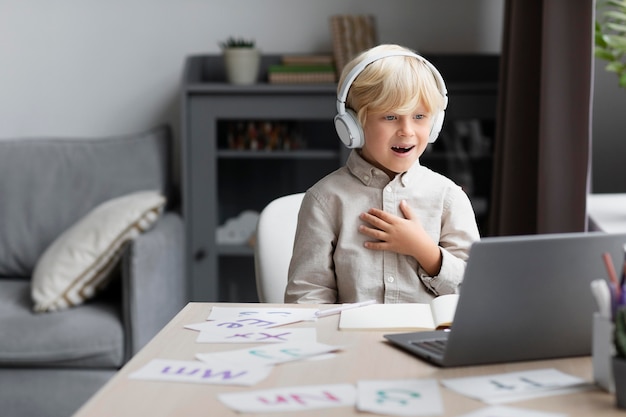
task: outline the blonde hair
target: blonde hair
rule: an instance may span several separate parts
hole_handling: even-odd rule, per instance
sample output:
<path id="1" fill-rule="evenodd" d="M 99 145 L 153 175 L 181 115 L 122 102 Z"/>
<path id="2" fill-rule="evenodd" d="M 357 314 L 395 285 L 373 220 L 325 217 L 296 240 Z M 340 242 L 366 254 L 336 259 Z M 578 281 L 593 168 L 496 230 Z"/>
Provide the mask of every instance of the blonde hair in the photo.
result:
<path id="1" fill-rule="evenodd" d="M 415 110 L 421 103 L 430 115 L 436 114 L 444 108 L 444 98 L 431 69 L 423 61 L 410 56 L 390 56 L 375 61 L 368 65 L 356 78 L 350 87 L 346 101 L 346 107 L 356 112 L 358 119 L 362 126 L 365 124 L 368 112 L 392 112 L 402 114 L 408 114 Z M 340 89 L 343 84 L 348 73 L 357 65 L 373 56 L 381 53 L 397 51 L 413 51 L 398 45 L 382 44 L 361 53 L 347 64 L 343 70 L 338 84 Z"/>

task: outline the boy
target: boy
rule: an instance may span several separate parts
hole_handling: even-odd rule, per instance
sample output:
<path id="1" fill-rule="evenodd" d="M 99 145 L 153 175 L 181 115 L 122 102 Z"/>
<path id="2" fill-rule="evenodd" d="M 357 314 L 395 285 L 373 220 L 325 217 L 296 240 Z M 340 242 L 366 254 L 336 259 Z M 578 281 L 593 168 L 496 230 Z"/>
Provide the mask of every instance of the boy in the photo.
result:
<path id="1" fill-rule="evenodd" d="M 335 122 L 340 139 L 352 150 L 345 166 L 323 178 L 306 192 L 300 210 L 285 299 L 289 303 L 351 303 L 373 299 L 380 303 L 428 302 L 435 296 L 458 292 L 471 244 L 480 238 L 475 216 L 468 196 L 449 179 L 420 165 L 419 159 L 428 144 L 436 139 L 442 124 L 447 98 L 445 86 L 438 71 L 428 62 L 408 49 L 395 45 L 380 45 L 358 55 L 343 70 L 338 89 L 338 113 Z"/>

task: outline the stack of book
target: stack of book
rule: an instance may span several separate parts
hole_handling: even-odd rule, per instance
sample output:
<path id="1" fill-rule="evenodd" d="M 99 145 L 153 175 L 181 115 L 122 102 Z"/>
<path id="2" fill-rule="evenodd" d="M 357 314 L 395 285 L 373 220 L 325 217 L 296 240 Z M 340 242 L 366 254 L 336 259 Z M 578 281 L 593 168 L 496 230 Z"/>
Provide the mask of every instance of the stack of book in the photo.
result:
<path id="1" fill-rule="evenodd" d="M 268 69 L 268 81 L 275 84 L 282 83 L 332 83 L 336 82 L 336 69 L 332 55 L 284 55 L 281 60 L 281 64 L 271 65 Z"/>

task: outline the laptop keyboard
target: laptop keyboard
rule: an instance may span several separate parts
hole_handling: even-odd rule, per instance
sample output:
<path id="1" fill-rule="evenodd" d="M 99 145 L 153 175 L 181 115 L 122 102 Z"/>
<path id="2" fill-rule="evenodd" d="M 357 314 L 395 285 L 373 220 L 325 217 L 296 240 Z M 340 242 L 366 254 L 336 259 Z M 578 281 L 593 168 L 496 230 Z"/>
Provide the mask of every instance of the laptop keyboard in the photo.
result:
<path id="1" fill-rule="evenodd" d="M 433 339 L 431 340 L 427 340 L 413 341 L 409 342 L 413 345 L 421 347 L 421 348 L 430 352 L 435 355 L 443 355 L 445 348 L 447 339 Z"/>

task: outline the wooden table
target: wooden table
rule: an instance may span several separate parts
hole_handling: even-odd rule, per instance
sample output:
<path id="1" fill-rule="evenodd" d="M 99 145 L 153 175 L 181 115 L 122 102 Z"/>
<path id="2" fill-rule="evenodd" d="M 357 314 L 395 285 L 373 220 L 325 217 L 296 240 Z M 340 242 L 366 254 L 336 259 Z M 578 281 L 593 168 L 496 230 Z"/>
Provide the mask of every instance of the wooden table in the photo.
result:
<path id="1" fill-rule="evenodd" d="M 218 393 L 248 390 L 257 390 L 285 386 L 342 383 L 355 384 L 362 379 L 434 378 L 438 380 L 454 377 L 472 376 L 546 368 L 554 368 L 592 381 L 591 359 L 587 357 L 444 369 L 432 366 L 388 344 L 382 337 L 384 332 L 370 331 L 337 331 L 339 315 L 321 318 L 317 323 L 305 322 L 289 325 L 300 327 L 317 326 L 318 342 L 334 345 L 342 345 L 347 347 L 330 359 L 296 362 L 276 365 L 268 378 L 251 387 L 131 380 L 127 376 L 154 358 L 185 360 L 193 360 L 196 353 L 237 349 L 250 345 L 200 344 L 195 342 L 197 332 L 182 328 L 186 324 L 201 322 L 207 318 L 213 305 L 239 307 L 250 306 L 245 304 L 209 303 L 190 303 L 146 346 L 76 413 L 74 417 L 94 417 L 99 416 L 200 417 L 243 416 L 229 409 L 215 397 Z M 623 416 L 625 412 L 615 409 L 615 397 L 599 389 L 553 396 L 512 403 L 507 405 L 549 412 L 558 412 L 581 417 Z M 440 390 L 444 404 L 444 416 L 456 416 L 485 407 L 485 403 L 465 397 L 441 386 Z M 351 406 L 293 413 L 259 414 L 263 416 L 290 417 L 294 415 L 305 417 L 314 416 L 364 416 Z"/>

